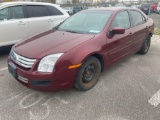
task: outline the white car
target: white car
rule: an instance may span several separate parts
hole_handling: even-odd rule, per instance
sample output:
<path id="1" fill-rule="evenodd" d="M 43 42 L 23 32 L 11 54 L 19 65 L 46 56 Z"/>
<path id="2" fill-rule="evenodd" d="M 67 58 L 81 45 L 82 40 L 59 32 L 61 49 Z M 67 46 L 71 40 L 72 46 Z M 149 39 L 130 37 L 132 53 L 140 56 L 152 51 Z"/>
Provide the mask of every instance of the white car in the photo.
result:
<path id="1" fill-rule="evenodd" d="M 68 13 L 57 5 L 55 4 L 46 3 L 34 2 L 9 2 L 5 3 L 0 3 L 0 47 L 5 46 L 12 45 L 21 40 L 24 40 L 36 35 L 52 29 L 52 28 L 56 26 L 60 23 L 64 21 L 65 19 L 69 17 Z"/>

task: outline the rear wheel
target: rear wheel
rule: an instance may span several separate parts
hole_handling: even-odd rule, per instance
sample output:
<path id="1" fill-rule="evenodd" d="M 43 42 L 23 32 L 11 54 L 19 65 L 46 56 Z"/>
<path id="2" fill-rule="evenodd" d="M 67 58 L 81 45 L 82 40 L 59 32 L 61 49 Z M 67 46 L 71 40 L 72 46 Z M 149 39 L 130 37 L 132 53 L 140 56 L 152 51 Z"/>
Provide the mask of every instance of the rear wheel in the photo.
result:
<path id="1" fill-rule="evenodd" d="M 148 52 L 150 45 L 151 40 L 151 36 L 149 34 L 148 36 L 144 42 L 139 52 L 138 53 L 142 54 L 146 54 Z"/>
<path id="2" fill-rule="evenodd" d="M 87 59 L 83 64 L 79 70 L 76 78 L 74 86 L 79 90 L 84 91 L 91 89 L 97 82 L 100 76 L 101 70 L 101 65 L 100 61 L 96 58 L 95 57 L 91 57 Z"/>

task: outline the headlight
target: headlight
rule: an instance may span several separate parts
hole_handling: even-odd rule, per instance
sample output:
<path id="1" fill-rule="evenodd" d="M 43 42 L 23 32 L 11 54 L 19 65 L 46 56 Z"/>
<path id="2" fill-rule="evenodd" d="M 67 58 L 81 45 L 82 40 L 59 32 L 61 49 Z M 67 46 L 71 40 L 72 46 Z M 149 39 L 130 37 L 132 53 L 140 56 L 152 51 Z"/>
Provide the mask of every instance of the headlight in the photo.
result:
<path id="1" fill-rule="evenodd" d="M 38 67 L 38 71 L 41 72 L 52 72 L 54 68 L 55 64 L 58 59 L 63 53 L 57 53 L 59 54 L 55 54 L 49 55 L 43 58 L 40 62 Z"/>

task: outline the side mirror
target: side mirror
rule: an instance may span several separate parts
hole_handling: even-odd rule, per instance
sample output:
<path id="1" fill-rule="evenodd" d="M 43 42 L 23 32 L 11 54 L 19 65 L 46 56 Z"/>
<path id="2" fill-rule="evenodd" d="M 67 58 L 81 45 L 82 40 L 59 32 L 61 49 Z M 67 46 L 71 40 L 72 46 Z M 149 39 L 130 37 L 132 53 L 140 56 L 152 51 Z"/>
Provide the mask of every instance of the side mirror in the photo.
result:
<path id="1" fill-rule="evenodd" d="M 124 34 L 125 33 L 125 29 L 121 27 L 117 27 L 113 29 L 112 32 L 114 34 Z"/>
<path id="2" fill-rule="evenodd" d="M 115 28 L 108 32 L 108 36 L 112 37 L 113 36 L 116 34 L 124 34 L 125 33 L 125 29 L 121 27 L 115 27 Z"/>

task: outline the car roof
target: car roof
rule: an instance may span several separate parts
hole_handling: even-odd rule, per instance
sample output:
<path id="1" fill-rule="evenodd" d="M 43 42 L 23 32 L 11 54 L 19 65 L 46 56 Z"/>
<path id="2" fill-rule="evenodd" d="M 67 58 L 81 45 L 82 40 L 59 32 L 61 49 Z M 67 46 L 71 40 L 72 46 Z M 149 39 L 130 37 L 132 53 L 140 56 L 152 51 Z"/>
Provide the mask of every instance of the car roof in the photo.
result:
<path id="1" fill-rule="evenodd" d="M 87 11 L 104 11 L 102 10 L 107 11 L 114 11 L 127 10 L 139 10 L 137 8 L 127 7 L 109 7 L 105 8 L 95 8 L 84 10 Z"/>
<path id="2" fill-rule="evenodd" d="M 19 1 L 21 2 L 6 2 L 0 3 L 2 6 L 10 5 L 21 4 L 25 4 L 38 5 L 57 5 L 55 4 L 48 3 L 40 2 L 23 2 Z"/>

